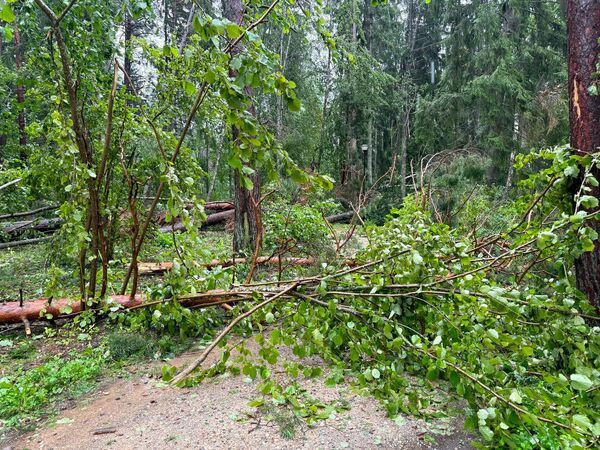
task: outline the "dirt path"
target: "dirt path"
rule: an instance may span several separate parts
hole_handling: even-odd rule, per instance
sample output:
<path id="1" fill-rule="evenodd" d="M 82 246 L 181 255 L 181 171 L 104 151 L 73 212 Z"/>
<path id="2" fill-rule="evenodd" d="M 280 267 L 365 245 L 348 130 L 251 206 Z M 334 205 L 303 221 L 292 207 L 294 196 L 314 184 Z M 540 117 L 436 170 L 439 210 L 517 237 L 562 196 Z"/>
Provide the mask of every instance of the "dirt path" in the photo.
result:
<path id="1" fill-rule="evenodd" d="M 104 383 L 96 392 L 83 400 L 37 431 L 19 437 L 13 441 L 0 446 L 3 450 L 30 449 L 58 450 L 77 449 L 145 449 L 340 449 L 344 448 L 361 449 L 470 449 L 468 435 L 452 421 L 443 421 L 430 424 L 415 419 L 389 420 L 375 399 L 358 395 L 348 386 L 326 387 L 322 378 L 301 381 L 301 385 L 312 395 L 323 401 L 343 399 L 351 408 L 309 428 L 301 420 L 294 423 L 294 438 L 281 437 L 281 427 L 273 417 L 247 405 L 258 396 L 257 381 L 252 382 L 242 376 L 221 376 L 189 389 L 171 388 L 158 380 L 156 365 L 147 367 L 148 373 L 133 375 L 128 379 L 119 379 Z M 175 362 L 179 365 L 191 356 L 186 356 Z M 445 430 L 445 435 L 440 435 L 440 430 Z"/>

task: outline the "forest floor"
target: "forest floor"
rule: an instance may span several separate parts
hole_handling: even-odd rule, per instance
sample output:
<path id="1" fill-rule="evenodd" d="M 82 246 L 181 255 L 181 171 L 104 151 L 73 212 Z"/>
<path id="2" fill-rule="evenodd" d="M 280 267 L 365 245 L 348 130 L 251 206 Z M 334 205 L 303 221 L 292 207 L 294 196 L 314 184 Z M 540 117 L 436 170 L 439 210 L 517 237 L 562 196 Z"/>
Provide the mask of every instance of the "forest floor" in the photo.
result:
<path id="1" fill-rule="evenodd" d="M 80 400 L 62 405 L 61 413 L 34 431 L 25 434 L 17 433 L 0 445 L 1 450 L 34 449 L 209 449 L 341 449 L 345 448 L 364 449 L 471 449 L 471 437 L 463 429 L 460 407 L 447 417 L 428 421 L 402 416 L 392 421 L 374 398 L 362 395 L 349 384 L 327 387 L 323 376 L 312 379 L 300 378 L 299 383 L 308 395 L 325 403 L 344 406 L 327 419 L 315 421 L 310 427 L 284 406 L 275 406 L 269 402 L 257 407 L 249 407 L 249 402 L 258 398 L 257 381 L 227 374 L 206 380 L 193 388 L 173 388 L 161 381 L 159 364 L 155 363 L 130 367 L 129 375 L 103 381 L 94 392 Z M 198 355 L 191 351 L 170 362 L 178 366 L 184 365 Z M 302 363 L 309 365 L 322 365 L 322 361 L 316 357 Z M 282 382 L 287 376 L 280 365 L 275 372 Z M 281 354 L 293 358 L 290 351 L 283 348 Z M 206 362 L 215 361 L 220 355 L 215 354 Z"/>

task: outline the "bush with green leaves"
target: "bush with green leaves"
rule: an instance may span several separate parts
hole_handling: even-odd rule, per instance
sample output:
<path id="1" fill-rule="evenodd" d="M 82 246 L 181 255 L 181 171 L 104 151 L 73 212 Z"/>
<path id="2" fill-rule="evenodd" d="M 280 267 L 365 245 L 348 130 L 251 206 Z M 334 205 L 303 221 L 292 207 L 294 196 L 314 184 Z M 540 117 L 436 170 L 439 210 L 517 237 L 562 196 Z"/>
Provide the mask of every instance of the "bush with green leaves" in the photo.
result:
<path id="1" fill-rule="evenodd" d="M 327 225 L 323 216 L 323 212 L 334 208 L 335 204 L 326 201 L 308 205 L 279 203 L 271 203 L 265 212 L 263 220 L 265 232 L 263 247 L 264 253 L 276 255 L 287 255 L 285 254 L 308 256 L 316 256 L 329 253 L 332 249 Z"/>

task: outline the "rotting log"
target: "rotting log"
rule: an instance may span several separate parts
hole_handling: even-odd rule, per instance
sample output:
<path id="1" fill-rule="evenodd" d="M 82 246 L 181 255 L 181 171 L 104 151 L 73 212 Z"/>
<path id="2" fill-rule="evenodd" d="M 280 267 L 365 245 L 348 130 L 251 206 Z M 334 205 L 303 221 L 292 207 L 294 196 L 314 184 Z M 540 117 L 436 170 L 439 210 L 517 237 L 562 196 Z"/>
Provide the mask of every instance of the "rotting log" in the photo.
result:
<path id="1" fill-rule="evenodd" d="M 294 257 L 260 257 L 256 260 L 257 265 L 273 265 L 277 266 L 280 264 L 288 266 L 310 266 L 315 264 L 316 260 L 311 257 L 306 258 Z M 171 270 L 173 266 L 172 262 L 142 262 L 138 264 L 139 275 L 157 275 L 162 274 Z M 229 267 L 234 265 L 252 262 L 252 259 L 242 258 L 236 258 L 223 261 L 215 259 L 210 262 L 202 265 L 206 268 Z"/>

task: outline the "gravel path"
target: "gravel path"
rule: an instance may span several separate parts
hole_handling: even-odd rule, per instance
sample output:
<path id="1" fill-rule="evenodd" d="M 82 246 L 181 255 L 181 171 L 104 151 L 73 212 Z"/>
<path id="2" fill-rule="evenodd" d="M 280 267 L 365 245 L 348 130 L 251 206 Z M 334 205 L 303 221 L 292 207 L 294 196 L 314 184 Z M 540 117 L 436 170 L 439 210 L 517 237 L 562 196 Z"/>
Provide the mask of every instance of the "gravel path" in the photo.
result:
<path id="1" fill-rule="evenodd" d="M 160 368 L 155 365 L 126 379 L 117 379 L 105 383 L 93 394 L 69 409 L 37 431 L 20 436 L 13 441 L 0 446 L 3 450 L 30 449 L 58 450 L 77 449 L 145 449 L 344 449 L 472 449 L 468 436 L 456 420 L 428 423 L 411 418 L 390 421 L 375 399 L 356 394 L 349 386 L 326 387 L 323 378 L 299 381 L 307 392 L 323 401 L 344 400 L 351 408 L 309 427 L 303 422 L 295 421 L 293 438 L 282 438 L 281 426 L 261 409 L 249 407 L 248 403 L 258 397 L 257 384 L 241 376 L 226 375 L 205 381 L 194 388 L 182 389 L 165 386 L 154 374 Z M 190 360 L 193 356 L 187 355 L 174 362 L 179 366 Z"/>

